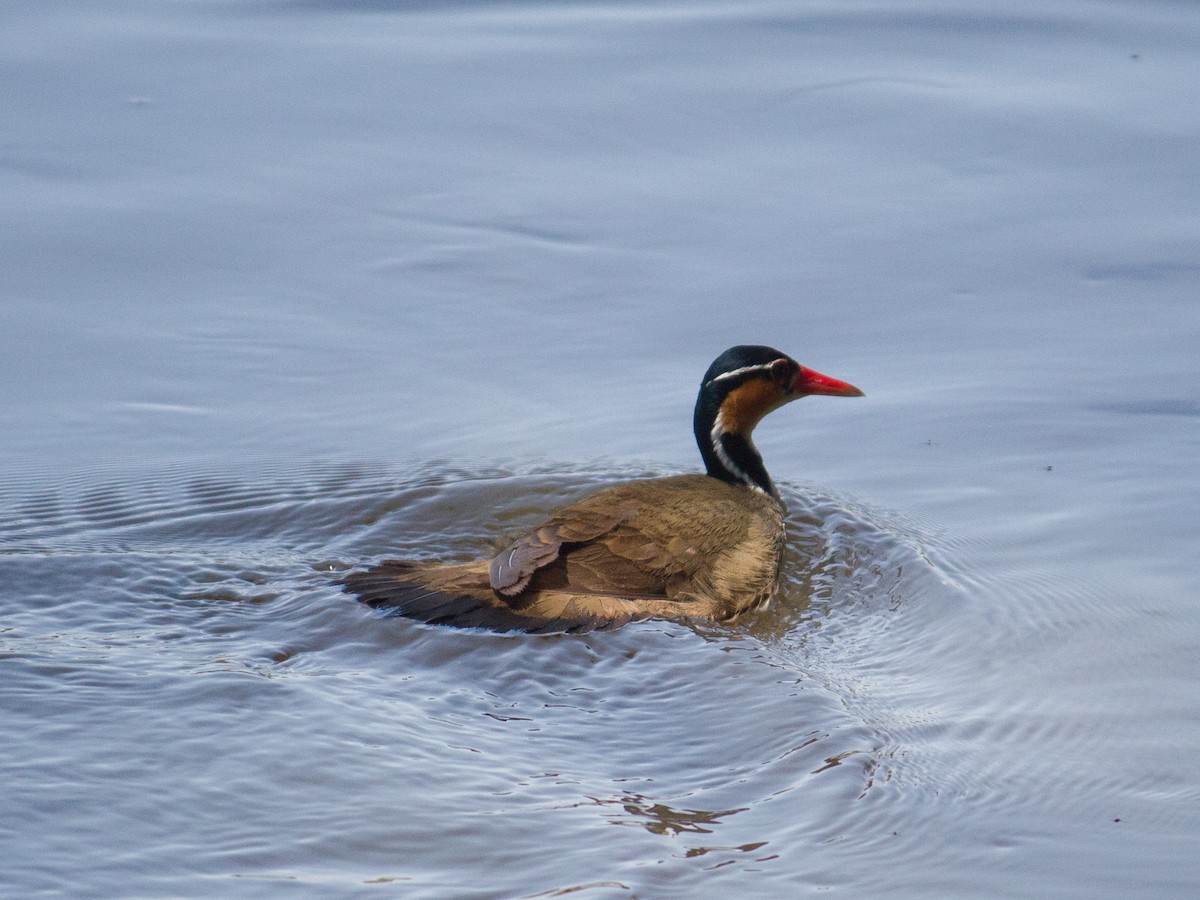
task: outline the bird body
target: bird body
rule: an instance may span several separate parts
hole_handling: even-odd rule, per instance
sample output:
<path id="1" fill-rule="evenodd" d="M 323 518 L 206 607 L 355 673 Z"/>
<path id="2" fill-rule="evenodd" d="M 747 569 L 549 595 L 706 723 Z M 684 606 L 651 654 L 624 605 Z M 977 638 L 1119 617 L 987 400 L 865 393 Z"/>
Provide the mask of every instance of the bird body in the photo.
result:
<path id="1" fill-rule="evenodd" d="M 770 347 L 733 347 L 714 362 L 701 385 L 693 425 L 708 473 L 638 480 L 602 489 L 558 510 L 489 559 L 456 564 L 388 560 L 364 572 L 350 573 L 342 584 L 365 603 L 428 623 L 534 632 L 604 630 L 647 618 L 731 622 L 746 611 L 765 607 L 778 585 L 785 537 L 785 509 L 749 436 L 763 414 L 808 392 L 861 397 L 858 388 L 809 370 Z"/>

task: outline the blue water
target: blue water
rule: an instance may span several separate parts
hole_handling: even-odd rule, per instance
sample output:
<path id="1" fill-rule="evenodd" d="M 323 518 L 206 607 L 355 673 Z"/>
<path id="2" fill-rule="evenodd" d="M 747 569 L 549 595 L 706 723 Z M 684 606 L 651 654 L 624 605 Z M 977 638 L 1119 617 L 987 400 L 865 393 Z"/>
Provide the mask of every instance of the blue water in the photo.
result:
<path id="1" fill-rule="evenodd" d="M 1200 11 L 1181 3 L 805 3 L 65 2 L 5 4 L 0 19 L 0 603 L 0 892 L 7 896 L 606 896 L 1187 897 L 1199 881 L 1200 781 L 1187 763 L 1200 737 L 1200 578 L 1197 573 L 1200 431 L 1198 272 Z M 766 419 L 755 438 L 792 511 L 784 590 L 771 610 L 730 629 L 648 623 L 587 637 L 496 637 L 378 618 L 338 591 L 339 573 L 389 556 L 466 559 L 591 488 L 698 467 L 689 421 L 699 375 L 727 345 L 767 343 L 866 390 L 866 400 L 807 399 Z"/>

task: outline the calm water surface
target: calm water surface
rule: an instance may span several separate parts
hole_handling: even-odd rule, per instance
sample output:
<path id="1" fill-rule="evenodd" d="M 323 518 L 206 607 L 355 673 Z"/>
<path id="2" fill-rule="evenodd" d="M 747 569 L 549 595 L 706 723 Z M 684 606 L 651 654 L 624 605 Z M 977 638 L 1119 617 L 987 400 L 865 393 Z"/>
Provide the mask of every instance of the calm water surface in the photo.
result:
<path id="1" fill-rule="evenodd" d="M 972 3 L 743 3 L 73 2 L 7 4 L 0 14 L 0 386 L 0 892 L 7 896 L 595 896 L 1190 897 L 1200 882 L 1199 692 L 1200 313 L 1197 309 L 1200 10 L 1183 3 L 1017 3 L 989 12 Z M 772 609 L 733 628 L 645 623 L 606 635 L 536 637 L 465 633 L 372 615 L 337 590 L 340 573 L 385 556 L 472 558 L 557 505 L 615 481 L 696 468 L 689 413 L 701 372 L 728 344 L 767 342 L 868 392 L 861 402 L 809 399 L 769 418 L 757 440 L 791 510 L 785 589 Z"/>

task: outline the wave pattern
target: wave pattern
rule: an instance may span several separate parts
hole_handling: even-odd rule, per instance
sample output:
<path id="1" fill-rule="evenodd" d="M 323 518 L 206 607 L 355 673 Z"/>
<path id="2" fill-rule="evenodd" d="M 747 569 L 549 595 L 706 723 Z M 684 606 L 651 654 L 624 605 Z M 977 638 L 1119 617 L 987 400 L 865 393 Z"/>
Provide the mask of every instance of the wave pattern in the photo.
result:
<path id="1" fill-rule="evenodd" d="M 8 485 L 0 495 L 7 606 L 0 642 L 11 736 L 3 770 L 15 815 L 38 819 L 48 783 L 80 811 L 37 852 L 64 865 L 81 842 L 124 829 L 136 853 L 113 853 L 78 887 L 98 891 L 133 876 L 150 893 L 185 861 L 190 871 L 275 881 L 318 879 L 326 868 L 461 893 L 483 869 L 494 873 L 493 893 L 519 895 L 532 884 L 609 893 L 733 889 L 785 892 L 834 886 L 849 854 L 880 873 L 918 865 L 933 820 L 953 815 L 962 829 L 941 832 L 945 847 L 986 865 L 1029 839 L 1025 828 L 1052 806 L 1097 819 L 1096 784 L 1116 792 L 1125 774 L 1062 766 L 1065 750 L 1104 736 L 1081 735 L 1063 709 L 1080 697 L 1032 698 L 1011 669 L 1066 633 L 1086 636 L 1092 594 L 1043 580 L 1003 581 L 973 571 L 910 522 L 811 487 L 785 487 L 790 535 L 783 591 L 770 609 L 733 628 L 649 622 L 604 635 L 542 637 L 477 634 L 377 617 L 342 596 L 334 582 L 345 569 L 384 554 L 469 558 L 584 492 L 647 470 L 404 470 L 336 463 L 239 477 L 179 471 L 152 478 L 86 477 L 57 487 Z M 1183 805 L 1195 800 L 1187 783 L 1143 778 L 1133 790 Z M 193 836 L 182 854 L 159 839 L 163 830 Z M 12 858 L 33 857 L 18 837 Z"/>

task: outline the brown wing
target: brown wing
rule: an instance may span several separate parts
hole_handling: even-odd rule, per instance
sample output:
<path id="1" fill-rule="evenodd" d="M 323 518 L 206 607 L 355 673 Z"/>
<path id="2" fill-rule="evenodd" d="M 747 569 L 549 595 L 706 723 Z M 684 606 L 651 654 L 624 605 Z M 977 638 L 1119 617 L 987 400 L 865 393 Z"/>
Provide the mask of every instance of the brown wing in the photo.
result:
<path id="1" fill-rule="evenodd" d="M 564 591 L 544 591 L 526 598 L 518 610 L 491 588 L 486 561 L 455 565 L 422 564 L 399 560 L 388 560 L 366 571 L 351 573 L 341 581 L 343 588 L 371 607 L 426 623 L 504 632 L 556 633 L 614 629 L 631 622 L 656 616 L 673 617 L 675 604 L 668 602 L 653 607 L 637 603 L 626 598 L 606 596 L 580 596 Z"/>
<path id="2" fill-rule="evenodd" d="M 493 558 L 489 568 L 490 585 L 505 596 L 516 596 L 527 588 L 535 572 L 552 563 L 558 558 L 564 544 L 571 545 L 585 544 L 609 532 L 624 520 L 625 515 L 621 510 L 610 512 L 569 507 L 524 535 Z"/>
<path id="3" fill-rule="evenodd" d="M 769 498 L 699 475 L 631 482 L 593 494 L 564 509 L 532 534 L 578 535 L 577 542 L 557 541 L 553 551 L 538 557 L 538 565 L 521 574 L 524 589 L 504 592 L 517 607 L 525 595 L 548 590 L 622 597 L 671 600 L 680 603 L 708 601 L 727 606 L 751 588 L 755 596 L 773 587 L 783 535 L 782 514 Z M 687 615 L 709 615 L 709 611 L 690 610 Z"/>
<path id="4" fill-rule="evenodd" d="M 451 566 L 389 561 L 366 572 L 350 574 L 342 584 L 370 605 L 426 622 L 509 631 L 575 631 L 618 627 L 628 622 L 652 617 L 730 619 L 769 596 L 775 583 L 783 538 L 782 511 L 769 498 L 701 475 L 633 482 L 597 492 L 561 510 L 490 559 Z"/>

